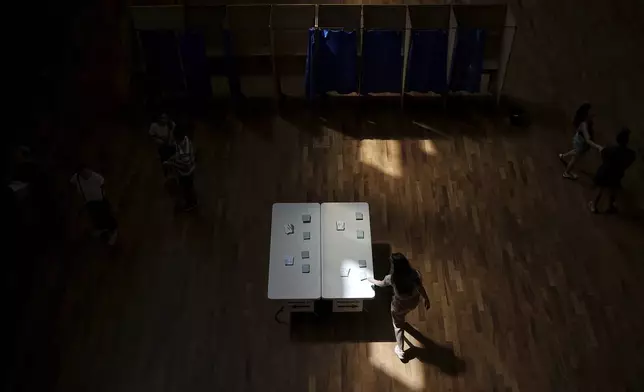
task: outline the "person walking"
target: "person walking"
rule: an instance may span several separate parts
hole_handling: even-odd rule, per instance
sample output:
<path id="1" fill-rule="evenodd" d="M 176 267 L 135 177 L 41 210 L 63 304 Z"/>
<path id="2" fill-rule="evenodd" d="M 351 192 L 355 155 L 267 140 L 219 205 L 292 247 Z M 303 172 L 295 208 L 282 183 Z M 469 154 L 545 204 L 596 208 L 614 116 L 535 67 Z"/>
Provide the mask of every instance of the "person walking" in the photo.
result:
<path id="1" fill-rule="evenodd" d="M 118 234 L 116 219 L 113 217 L 110 204 L 105 196 L 103 187 L 104 183 L 104 178 L 99 174 L 86 167 L 81 165 L 78 170 L 72 177 L 70 181 L 73 186 L 75 186 L 78 192 L 82 197 L 91 220 L 97 233 L 103 238 L 106 238 L 108 244 L 113 246 L 116 241 Z"/>
<path id="2" fill-rule="evenodd" d="M 571 180 L 575 180 L 579 177 L 571 171 L 580 158 L 592 147 L 601 151 L 602 147 L 593 141 L 594 134 L 592 106 L 588 103 L 583 103 L 578 109 L 575 114 L 573 121 L 573 125 L 576 131 L 573 137 L 573 149 L 563 154 L 559 154 L 559 158 L 566 166 L 562 176 Z M 565 161 L 570 156 L 570 160 L 567 162 Z"/>
<path id="3" fill-rule="evenodd" d="M 394 350 L 399 359 L 404 360 L 404 334 L 405 316 L 410 312 L 416 308 L 420 301 L 421 295 L 424 300 L 425 309 L 429 309 L 430 305 L 429 298 L 423 285 L 421 276 L 418 270 L 413 269 L 407 258 L 402 253 L 393 253 L 390 258 L 391 266 L 390 273 L 385 276 L 383 280 L 378 280 L 368 277 L 368 281 L 378 287 L 392 286 L 394 293 L 390 308 L 396 343 Z"/>
<path id="4" fill-rule="evenodd" d="M 616 196 L 621 186 L 621 181 L 627 168 L 635 161 L 636 155 L 635 151 L 628 148 L 628 144 L 630 137 L 630 130 L 624 127 L 616 136 L 617 145 L 606 147 L 601 152 L 602 163 L 599 167 L 594 178 L 594 183 L 599 189 L 594 201 L 588 203 L 590 211 L 594 213 L 598 212 L 597 208 L 604 191 L 608 189 L 609 195 L 609 201 L 610 205 L 606 212 L 609 213 L 616 213 L 617 209 L 615 203 Z"/>
<path id="5" fill-rule="evenodd" d="M 194 148 L 192 143 L 185 133 L 179 128 L 174 132 L 175 146 L 175 154 L 164 163 L 175 168 L 178 175 L 178 181 L 182 192 L 183 202 L 182 208 L 186 211 L 194 209 L 197 205 L 197 200 L 194 188 L 194 184 L 195 156 Z"/>
<path id="6" fill-rule="evenodd" d="M 149 134 L 157 145 L 159 157 L 162 164 L 171 158 L 175 151 L 173 133 L 176 126 L 175 122 L 171 121 L 169 117 L 166 113 L 162 113 L 157 120 L 158 121 L 152 123 L 149 129 Z M 169 173 L 169 167 L 162 165 L 164 176 L 167 177 Z"/>

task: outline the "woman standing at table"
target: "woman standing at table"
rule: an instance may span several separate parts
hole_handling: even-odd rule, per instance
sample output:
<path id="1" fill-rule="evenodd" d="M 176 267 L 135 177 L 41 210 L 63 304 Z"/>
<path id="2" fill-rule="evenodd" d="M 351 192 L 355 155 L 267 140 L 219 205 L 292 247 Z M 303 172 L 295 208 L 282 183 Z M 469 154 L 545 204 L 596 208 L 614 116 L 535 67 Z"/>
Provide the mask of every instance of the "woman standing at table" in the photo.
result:
<path id="1" fill-rule="evenodd" d="M 393 253 L 390 258 L 391 264 L 390 274 L 386 275 L 382 281 L 368 278 L 369 282 L 379 287 L 392 286 L 394 293 L 391 304 L 391 314 L 396 340 L 395 353 L 402 361 L 404 358 L 404 333 L 405 315 L 417 307 L 421 296 L 423 297 L 425 309 L 429 309 L 430 303 L 425 289 L 422 283 L 422 279 L 419 271 L 412 268 L 407 258 L 400 253 Z"/>

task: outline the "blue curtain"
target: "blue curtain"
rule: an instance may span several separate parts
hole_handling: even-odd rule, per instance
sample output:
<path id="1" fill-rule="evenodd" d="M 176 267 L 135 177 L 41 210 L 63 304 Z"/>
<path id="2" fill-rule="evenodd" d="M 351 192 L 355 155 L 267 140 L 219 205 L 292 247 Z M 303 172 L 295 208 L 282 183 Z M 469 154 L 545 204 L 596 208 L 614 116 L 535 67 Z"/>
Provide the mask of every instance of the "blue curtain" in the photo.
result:
<path id="1" fill-rule="evenodd" d="M 459 28 L 458 31 L 457 43 L 454 55 L 450 88 L 453 91 L 479 92 L 483 67 L 483 62 L 485 39 L 485 31 L 481 29 L 473 29 Z"/>
<path id="2" fill-rule="evenodd" d="M 183 91 L 184 87 L 184 79 L 181 67 L 177 44 L 177 40 L 174 32 L 169 30 L 151 31 L 139 31 L 139 35 L 145 63 L 146 69 L 147 84 L 148 92 L 154 95 L 164 93 L 171 93 Z"/>
<path id="3" fill-rule="evenodd" d="M 444 30 L 413 30 L 411 34 L 411 41 L 406 79 L 406 91 L 443 93 L 447 91 L 447 67 L 448 45 L 448 33 Z"/>
<path id="4" fill-rule="evenodd" d="M 339 30 L 321 30 L 316 34 L 310 31 L 309 54 L 307 61 L 309 74 L 306 80 L 309 96 L 335 91 L 342 94 L 357 92 L 357 34 L 354 30 L 350 32 Z"/>
<path id="5" fill-rule="evenodd" d="M 190 96 L 194 98 L 206 99 L 212 97 L 212 90 L 210 80 L 210 76 L 206 54 L 205 40 L 203 34 L 196 32 L 186 32 L 181 38 L 181 52 L 188 91 Z"/>
<path id="6" fill-rule="evenodd" d="M 363 70 L 361 90 L 361 94 L 390 92 L 391 93 L 400 93 L 402 86 L 402 78 L 403 58 L 402 54 L 403 34 L 401 31 L 388 31 L 370 30 L 365 32 L 363 43 Z"/>

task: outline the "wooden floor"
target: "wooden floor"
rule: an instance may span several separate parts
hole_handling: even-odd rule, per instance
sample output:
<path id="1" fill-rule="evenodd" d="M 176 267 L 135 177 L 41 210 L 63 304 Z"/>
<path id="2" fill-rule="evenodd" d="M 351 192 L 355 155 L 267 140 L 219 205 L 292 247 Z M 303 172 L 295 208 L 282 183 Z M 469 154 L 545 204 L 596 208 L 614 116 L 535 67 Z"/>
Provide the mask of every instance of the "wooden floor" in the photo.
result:
<path id="1" fill-rule="evenodd" d="M 640 299 L 644 297 L 644 225 L 633 211 L 616 216 L 590 215 L 584 205 L 591 195 L 587 176 L 577 183 L 562 180 L 556 153 L 570 147 L 569 117 L 580 102 L 590 101 L 596 106 L 599 142 L 608 142 L 622 123 L 633 128 L 633 141 L 642 140 L 641 3 L 635 0 L 617 2 L 566 0 L 511 0 L 519 27 L 504 89 L 508 95 L 566 112 L 564 117 L 549 118 L 529 107 L 535 122 L 530 129 L 511 129 L 502 118 L 480 111 L 416 115 L 374 110 L 369 115 L 339 108 L 326 114 L 297 110 L 241 121 L 227 113 L 212 121 L 198 120 L 194 137 L 198 152 L 196 184 L 201 206 L 191 214 L 176 214 L 144 121 L 103 121 L 105 101 L 126 97 L 127 78 L 108 76 L 128 73 L 117 20 L 102 24 L 92 19 L 84 30 L 111 31 L 102 42 L 97 32 L 77 84 L 63 82 L 66 102 L 45 136 L 62 151 L 52 152 L 49 169 L 61 175 L 61 196 L 77 154 L 82 156 L 104 175 L 120 226 L 119 246 L 109 251 L 85 235 L 85 220 L 69 207 L 69 237 L 48 251 L 27 303 L 16 344 L 19 352 L 14 378 L 19 390 L 158 392 L 241 391 L 482 391 L 644 391 L 644 318 Z M 355 201 L 370 202 L 378 270 L 383 270 L 382 255 L 390 251 L 404 252 L 422 272 L 433 307 L 409 315 L 415 358 L 403 365 L 393 354 L 393 334 L 380 300 L 368 304 L 369 316 L 358 320 L 323 320 L 315 326 L 294 319 L 290 326 L 275 322 L 276 305 L 266 299 L 271 204 L 278 201 Z M 629 190 L 644 183 L 632 168 L 628 181 Z M 591 154 L 581 168 L 592 172 L 598 159 Z M 109 19 L 103 11 L 94 13 L 97 19 Z"/>
<path id="2" fill-rule="evenodd" d="M 165 190 L 155 149 L 147 138 L 145 124 L 112 124 L 96 131 L 83 150 L 104 177 L 120 224 L 119 245 L 111 252 L 76 228 L 65 265 L 62 302 L 56 316 L 56 391 L 510 391 L 635 391 L 643 389 L 643 320 L 640 299 L 644 297 L 642 251 L 643 225 L 631 216 L 593 216 L 584 205 L 590 194 L 587 178 L 575 183 L 563 179 L 556 153 L 569 146 L 567 135 L 538 125 L 529 130 L 509 127 L 502 119 L 478 109 L 404 115 L 384 109 L 360 112 L 338 108 L 326 112 L 297 110 L 240 121 L 229 115 L 223 120 L 197 122 L 194 138 L 198 153 L 196 186 L 201 206 L 192 213 L 174 213 L 172 196 Z M 373 239 L 378 249 L 405 253 L 422 272 L 432 306 L 430 310 L 419 309 L 409 314 L 415 358 L 403 364 L 393 354 L 393 334 L 385 311 L 367 303 L 368 310 L 384 314 L 380 322 L 349 325 L 338 320 L 338 331 L 330 319 L 303 332 L 274 320 L 278 306 L 266 298 L 271 204 L 275 202 L 365 201 L 370 203 Z"/>

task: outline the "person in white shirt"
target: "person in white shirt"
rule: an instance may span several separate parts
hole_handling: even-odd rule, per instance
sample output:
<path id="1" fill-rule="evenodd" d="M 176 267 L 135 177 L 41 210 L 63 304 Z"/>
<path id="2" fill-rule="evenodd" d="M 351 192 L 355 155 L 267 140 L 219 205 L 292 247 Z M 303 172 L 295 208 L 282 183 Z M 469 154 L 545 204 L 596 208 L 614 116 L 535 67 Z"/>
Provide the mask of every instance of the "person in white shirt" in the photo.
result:
<path id="1" fill-rule="evenodd" d="M 162 164 L 172 157 L 175 151 L 173 134 L 176 126 L 175 122 L 171 121 L 169 117 L 166 113 L 162 113 L 157 120 L 158 121 L 152 123 L 149 130 L 149 134 L 155 142 L 157 144 L 159 157 Z M 169 172 L 167 166 L 163 166 L 164 176 L 167 176 Z"/>
<path id="2" fill-rule="evenodd" d="M 112 214 L 110 205 L 106 198 L 103 190 L 104 178 L 99 174 L 90 170 L 82 165 L 79 171 L 72 176 L 71 183 L 82 197 L 93 225 L 103 238 L 105 235 L 110 246 L 114 244 L 118 234 L 116 221 Z"/>
<path id="3" fill-rule="evenodd" d="M 195 169 L 195 154 L 193 144 L 187 136 L 182 130 L 178 130 L 174 132 L 175 144 L 175 154 L 169 159 L 164 164 L 174 167 L 178 175 L 178 180 L 182 190 L 184 204 L 183 208 L 187 211 L 194 209 L 197 205 L 197 200 L 194 188 L 193 174 Z"/>

